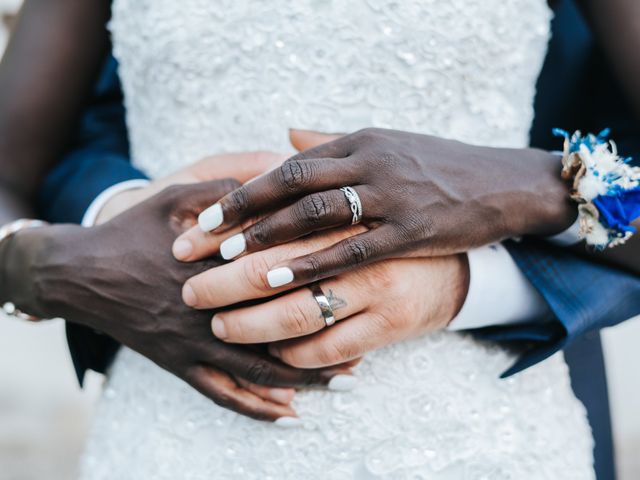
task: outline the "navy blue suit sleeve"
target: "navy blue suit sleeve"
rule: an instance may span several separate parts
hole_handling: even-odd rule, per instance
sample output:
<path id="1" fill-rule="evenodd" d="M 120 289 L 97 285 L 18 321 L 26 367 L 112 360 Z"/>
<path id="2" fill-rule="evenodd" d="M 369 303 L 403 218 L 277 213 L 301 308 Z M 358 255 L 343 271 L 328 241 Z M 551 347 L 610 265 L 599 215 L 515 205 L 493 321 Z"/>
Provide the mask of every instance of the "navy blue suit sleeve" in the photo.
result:
<path id="1" fill-rule="evenodd" d="M 541 323 L 479 329 L 474 332 L 480 337 L 491 340 L 511 343 L 523 349 L 524 353 L 517 363 L 502 375 L 508 376 L 538 363 L 587 333 L 620 323 L 640 313 L 640 279 L 636 276 L 580 257 L 539 240 L 528 240 L 521 243 L 508 242 L 504 244 L 522 271 L 547 302 L 554 316 L 553 320 Z"/>
<path id="2" fill-rule="evenodd" d="M 38 208 L 41 216 L 51 222 L 62 223 L 80 223 L 85 212 L 93 200 L 102 192 L 114 184 L 133 179 L 146 178 L 144 174 L 131 165 L 129 158 L 129 148 L 121 90 L 117 75 L 117 64 L 111 56 L 106 63 L 99 81 L 81 120 L 75 140 L 62 160 L 47 175 L 38 193 Z"/>
<path id="3" fill-rule="evenodd" d="M 117 63 L 111 56 L 107 61 L 93 94 L 81 120 L 76 138 L 65 156 L 44 180 L 38 195 L 38 208 L 43 219 L 57 223 L 80 223 L 91 202 L 102 192 L 113 185 L 131 179 L 145 178 L 144 174 L 132 166 L 129 160 L 129 148 L 122 95 L 117 73 Z M 78 379 L 82 385 L 86 370 L 90 369 L 99 372 L 105 372 L 120 346 L 110 337 L 77 324 L 66 323 L 66 333 L 70 352 Z"/>

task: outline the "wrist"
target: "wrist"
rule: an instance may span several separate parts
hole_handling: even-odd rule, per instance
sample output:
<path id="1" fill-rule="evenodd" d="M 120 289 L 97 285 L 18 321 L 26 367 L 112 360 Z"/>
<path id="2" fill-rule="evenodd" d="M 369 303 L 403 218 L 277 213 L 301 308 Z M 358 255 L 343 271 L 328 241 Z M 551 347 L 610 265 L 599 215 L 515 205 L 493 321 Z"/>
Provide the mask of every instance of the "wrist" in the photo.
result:
<path id="1" fill-rule="evenodd" d="M 2 268 L 0 274 L 0 304 L 9 302 L 15 305 L 19 310 L 38 317 L 46 317 L 38 301 L 34 286 L 33 266 L 39 250 L 39 239 L 47 228 L 31 229 L 19 231 L 4 239 L 0 244 L 0 260 Z"/>
<path id="2" fill-rule="evenodd" d="M 536 149 L 526 149 L 521 159 L 517 157 L 517 162 L 525 162 L 534 170 L 527 172 L 523 181 L 527 183 L 521 189 L 517 202 L 510 202 L 505 207 L 505 216 L 508 220 L 509 225 L 510 237 L 518 237 L 526 235 L 551 236 L 567 230 L 573 225 L 577 217 L 577 210 L 569 195 L 569 185 L 561 176 L 561 158 L 556 154 Z"/>
<path id="3" fill-rule="evenodd" d="M 443 292 L 443 298 L 448 297 L 452 300 L 445 305 L 445 310 L 442 315 L 442 318 L 446 319 L 446 323 L 443 328 L 449 325 L 452 320 L 456 318 L 465 303 L 468 294 L 470 283 L 470 267 L 468 257 L 466 253 L 462 253 L 451 257 L 452 272 L 448 277 L 450 281 Z"/>
<path id="4" fill-rule="evenodd" d="M 155 193 L 155 189 L 150 185 L 146 186 L 141 186 L 128 189 L 119 192 L 109 198 L 100 209 L 95 218 L 94 225 L 99 225 L 105 223 L 137 204 L 147 199 Z"/>

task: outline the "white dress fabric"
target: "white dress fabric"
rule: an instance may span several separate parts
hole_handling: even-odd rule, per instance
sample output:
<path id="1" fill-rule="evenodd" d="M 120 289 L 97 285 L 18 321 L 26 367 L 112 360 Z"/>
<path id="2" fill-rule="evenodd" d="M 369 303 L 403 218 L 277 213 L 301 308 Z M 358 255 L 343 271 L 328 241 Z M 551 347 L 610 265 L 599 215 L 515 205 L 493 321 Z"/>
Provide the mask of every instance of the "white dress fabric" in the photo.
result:
<path id="1" fill-rule="evenodd" d="M 348 133 L 369 126 L 423 132 L 484 145 L 519 147 L 527 146 L 535 84 L 546 51 L 551 13 L 544 0 L 270 0 L 114 0 L 111 28 L 125 93 L 133 161 L 152 176 L 164 175 L 214 152 L 265 149 L 288 152 L 287 128 L 294 127 Z M 592 479 L 592 440 L 584 408 L 571 391 L 567 368 L 561 354 L 506 380 L 498 376 L 516 360 L 514 354 L 464 335 L 446 332 L 400 343 L 369 354 L 357 369 L 359 385 L 353 392 L 304 391 L 293 401 L 305 427 L 285 429 L 249 419 L 218 407 L 178 379 L 132 351 L 123 348 L 113 365 L 82 462 L 82 479 L 493 479 Z"/>

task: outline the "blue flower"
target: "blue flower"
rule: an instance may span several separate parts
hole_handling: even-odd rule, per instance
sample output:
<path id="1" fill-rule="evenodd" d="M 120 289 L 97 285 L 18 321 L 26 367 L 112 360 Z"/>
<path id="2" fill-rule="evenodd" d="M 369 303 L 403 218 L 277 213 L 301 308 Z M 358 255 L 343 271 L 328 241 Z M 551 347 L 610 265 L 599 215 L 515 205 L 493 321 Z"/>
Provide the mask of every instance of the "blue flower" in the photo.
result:
<path id="1" fill-rule="evenodd" d="M 619 190 L 609 194 L 596 197 L 593 202 L 600 213 L 602 222 L 609 228 L 623 235 L 628 232 L 635 234 L 637 229 L 630 224 L 636 219 L 640 217 L 640 187 L 628 190 Z"/>
<path id="2" fill-rule="evenodd" d="M 579 132 L 575 132 L 572 136 L 568 132 L 559 128 L 552 129 L 553 136 L 564 137 L 569 143 L 569 153 L 575 153 L 579 152 L 582 145 L 586 146 L 589 151 L 593 152 L 596 145 L 605 144 L 611 132 L 609 128 L 606 128 L 600 132 L 597 136 L 590 133 L 583 137 Z"/>

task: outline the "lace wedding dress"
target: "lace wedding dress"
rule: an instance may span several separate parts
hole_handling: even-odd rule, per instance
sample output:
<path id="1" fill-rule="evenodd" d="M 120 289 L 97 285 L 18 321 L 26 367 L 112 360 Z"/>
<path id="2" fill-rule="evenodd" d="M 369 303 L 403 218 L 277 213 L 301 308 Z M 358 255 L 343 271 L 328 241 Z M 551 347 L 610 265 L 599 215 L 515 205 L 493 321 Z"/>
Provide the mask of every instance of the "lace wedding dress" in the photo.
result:
<path id="1" fill-rule="evenodd" d="M 350 132 L 370 125 L 427 133 L 485 145 L 520 147 L 527 146 L 535 84 L 546 51 L 551 13 L 544 0 L 270 0 L 114 0 L 111 28 L 125 93 L 134 163 L 153 176 L 164 175 L 214 152 L 265 149 L 288 152 L 287 127 L 296 127 L 331 132 Z M 298 393 L 294 405 L 304 422 L 303 428 L 285 429 L 246 418 L 218 407 L 168 373 L 132 351 L 123 348 L 115 363 L 99 406 L 82 465 L 82 479 L 529 479 L 592 479 L 592 441 L 584 409 L 571 392 L 566 364 L 560 354 L 511 378 L 501 381 L 498 376 L 515 361 L 512 353 L 456 333 L 441 333 L 397 344 L 368 355 L 357 371 L 360 383 L 353 392 L 337 393 L 317 390 Z"/>

